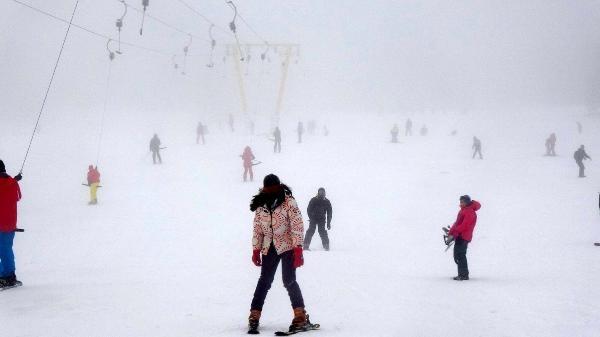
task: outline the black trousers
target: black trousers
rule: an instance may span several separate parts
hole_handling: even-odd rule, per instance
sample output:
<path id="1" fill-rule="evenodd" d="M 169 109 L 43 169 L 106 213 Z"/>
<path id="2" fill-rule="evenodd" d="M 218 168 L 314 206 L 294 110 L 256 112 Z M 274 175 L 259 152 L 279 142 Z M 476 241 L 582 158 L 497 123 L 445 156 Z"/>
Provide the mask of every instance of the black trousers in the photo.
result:
<path id="1" fill-rule="evenodd" d="M 479 154 L 479 158 L 482 159 L 482 155 L 481 148 L 475 148 L 472 158 L 475 158 L 476 155 Z"/>
<path id="2" fill-rule="evenodd" d="M 296 280 L 296 271 L 293 265 L 293 251 L 288 251 L 278 255 L 272 243 L 267 254 L 262 256 L 262 261 L 261 274 L 256 287 L 251 305 L 251 310 L 262 310 L 267 294 L 274 279 L 275 274 L 280 261 L 282 262 L 282 275 L 283 283 L 291 300 L 292 308 L 304 307 L 303 297 L 299 286 Z"/>
<path id="3" fill-rule="evenodd" d="M 329 249 L 329 240 L 327 231 L 325 227 L 325 220 L 321 221 L 310 221 L 308 230 L 307 230 L 304 241 L 304 248 L 306 249 L 310 248 L 310 244 L 316 228 L 318 227 L 318 232 L 321 238 L 322 244 L 325 249 Z"/>
<path id="4" fill-rule="evenodd" d="M 579 177 L 583 177 L 585 176 L 584 173 L 585 168 L 582 161 L 576 161 L 577 164 L 579 168 Z"/>
<path id="5" fill-rule="evenodd" d="M 159 150 L 154 151 L 153 149 L 152 153 L 153 163 L 156 164 L 156 159 L 158 158 L 159 163 L 162 163 L 162 159 L 160 155 Z"/>
<path id="6" fill-rule="evenodd" d="M 281 143 L 280 139 L 278 142 L 276 139 L 274 146 L 274 152 L 276 153 L 280 153 L 281 151 Z"/>
<path id="7" fill-rule="evenodd" d="M 458 275 L 461 276 L 468 277 L 469 275 L 468 265 L 466 255 L 467 251 L 468 241 L 467 241 L 459 237 L 455 240 L 454 249 L 454 260 L 457 265 L 458 269 Z"/>

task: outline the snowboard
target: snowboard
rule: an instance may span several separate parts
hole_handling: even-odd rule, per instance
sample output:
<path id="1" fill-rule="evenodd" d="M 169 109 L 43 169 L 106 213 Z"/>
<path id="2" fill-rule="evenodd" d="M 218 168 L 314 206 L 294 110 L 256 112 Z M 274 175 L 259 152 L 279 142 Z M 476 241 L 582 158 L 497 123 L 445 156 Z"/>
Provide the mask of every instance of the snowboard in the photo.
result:
<path id="1" fill-rule="evenodd" d="M 20 281 L 16 281 L 16 284 L 12 286 L 10 286 L 0 287 L 0 291 L 4 291 L 10 289 L 18 287 L 23 285 L 24 284 Z"/>
<path id="2" fill-rule="evenodd" d="M 288 336 L 293 335 L 299 333 L 315 330 L 319 330 L 320 328 L 320 324 L 315 324 L 309 323 L 309 324 L 306 328 L 302 330 L 284 331 L 277 331 L 275 332 L 275 336 Z"/>
<path id="3" fill-rule="evenodd" d="M 446 227 L 442 227 L 443 233 L 444 231 L 443 238 L 444 244 L 446 245 L 446 249 L 443 251 L 446 252 L 453 246 L 454 242 L 454 238 L 448 234 L 449 230 L 450 230 L 450 226 Z"/>

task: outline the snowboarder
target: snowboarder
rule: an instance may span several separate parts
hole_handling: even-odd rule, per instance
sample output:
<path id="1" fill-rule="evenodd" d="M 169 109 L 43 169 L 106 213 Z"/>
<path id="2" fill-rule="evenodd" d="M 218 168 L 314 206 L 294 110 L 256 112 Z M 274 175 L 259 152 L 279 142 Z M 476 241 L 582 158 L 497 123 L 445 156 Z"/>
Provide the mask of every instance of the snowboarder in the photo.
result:
<path id="1" fill-rule="evenodd" d="M 546 141 L 545 146 L 546 144 L 546 156 L 556 156 L 555 149 L 556 141 L 557 139 L 555 133 L 552 133 Z"/>
<path id="2" fill-rule="evenodd" d="M 412 126 L 413 124 L 410 118 L 406 121 L 405 128 L 405 136 L 411 136 L 412 134 Z"/>
<path id="3" fill-rule="evenodd" d="M 584 172 L 585 168 L 583 164 L 583 160 L 590 159 L 591 161 L 591 156 L 590 158 L 586 152 L 585 153 L 584 145 L 581 145 L 579 149 L 574 153 L 574 158 L 579 168 L 579 177 L 581 178 L 585 177 Z"/>
<path id="4" fill-rule="evenodd" d="M 477 212 L 481 207 L 480 203 L 472 199 L 467 195 L 460 196 L 460 210 L 458 214 L 456 222 L 453 224 L 448 232 L 449 236 L 454 239 L 454 260 L 458 268 L 458 276 L 454 277 L 454 280 L 460 281 L 465 280 L 469 280 L 469 273 L 467 260 L 466 256 L 468 243 L 472 240 L 473 233 L 477 220 Z"/>
<path id="5" fill-rule="evenodd" d="M 274 133 L 273 132 L 274 140 L 274 152 L 277 153 L 281 153 L 281 132 L 279 128 L 280 127 L 276 127 Z"/>
<path id="6" fill-rule="evenodd" d="M 250 177 L 250 181 L 253 181 L 253 171 L 252 169 L 253 165 L 253 161 L 255 158 L 251 149 L 249 146 L 246 146 L 242 155 L 240 155 L 243 161 L 244 172 L 243 177 L 243 181 L 246 182 L 248 173 L 249 173 Z"/>
<path id="7" fill-rule="evenodd" d="M 97 165 L 95 168 L 92 164 L 88 166 L 87 180 L 90 191 L 90 200 L 87 205 L 96 205 L 97 203 L 97 193 L 98 187 L 100 183 L 100 174 L 97 168 Z"/>
<path id="8" fill-rule="evenodd" d="M 250 205 L 250 210 L 255 213 L 253 224 L 253 234 L 252 243 L 253 249 L 252 262 L 257 266 L 261 267 L 261 273 L 253 296 L 248 323 L 248 333 L 257 334 L 263 305 L 274 278 L 278 264 L 282 263 L 282 279 L 291 301 L 294 315 L 290 328 L 290 332 L 310 329 L 309 317 L 306 312 L 302 294 L 296 279 L 296 269 L 304 264 L 302 247 L 303 243 L 303 222 L 301 213 L 289 187 L 281 183 L 278 177 L 273 174 L 268 174 L 263 181 L 263 188 L 253 198 Z"/>
<path id="9" fill-rule="evenodd" d="M 427 129 L 426 125 L 423 125 L 421 129 L 420 130 L 420 135 L 422 136 L 426 136 L 428 133 L 428 127 Z"/>
<path id="10" fill-rule="evenodd" d="M 202 140 L 202 143 L 204 146 L 205 142 L 205 126 L 200 122 L 199 121 L 197 127 L 196 131 L 197 135 L 196 143 L 199 144 L 199 141 Z"/>
<path id="11" fill-rule="evenodd" d="M 229 114 L 229 117 L 228 122 L 231 132 L 234 132 L 234 118 L 232 114 Z"/>
<path id="12" fill-rule="evenodd" d="M 390 132 L 391 132 L 392 139 L 391 142 L 393 143 L 397 143 L 398 141 L 398 137 L 399 129 L 397 124 L 394 124 L 394 125 Z"/>
<path id="13" fill-rule="evenodd" d="M 304 250 L 310 250 L 310 243 L 315 232 L 315 228 L 318 227 L 318 232 L 321 238 L 323 248 L 327 251 L 329 251 L 329 240 L 327 231 L 331 229 L 332 209 L 331 202 L 326 197 L 326 192 L 324 188 L 320 186 L 317 196 L 312 198 L 309 203 L 307 210 L 307 212 L 309 219 L 309 228 L 306 233 L 304 243 Z M 327 230 L 325 229 L 325 224 L 327 224 Z"/>
<path id="14" fill-rule="evenodd" d="M 160 165 L 161 163 L 162 165 L 162 159 L 160 155 L 160 149 L 161 142 L 157 135 L 155 133 L 150 142 L 149 148 L 152 153 L 153 164 L 156 164 L 157 158 Z"/>
<path id="15" fill-rule="evenodd" d="M 299 122 L 297 128 L 298 139 L 298 143 L 302 143 L 302 138 L 304 131 L 304 127 L 302 122 Z"/>
<path id="16" fill-rule="evenodd" d="M 474 159 L 477 153 L 478 155 L 479 153 L 479 159 L 483 159 L 482 157 L 481 146 L 481 142 L 478 138 L 474 136 L 473 138 L 473 142 L 472 149 L 474 150 L 472 158 Z"/>
<path id="17" fill-rule="evenodd" d="M 16 225 L 17 221 L 17 203 L 22 197 L 18 182 L 22 179 L 21 173 L 14 177 L 10 177 L 6 172 L 4 161 L 0 160 L 0 288 L 17 286 L 18 282 L 15 273 L 15 260 L 13 248 L 13 244 L 15 233 L 17 229 Z"/>

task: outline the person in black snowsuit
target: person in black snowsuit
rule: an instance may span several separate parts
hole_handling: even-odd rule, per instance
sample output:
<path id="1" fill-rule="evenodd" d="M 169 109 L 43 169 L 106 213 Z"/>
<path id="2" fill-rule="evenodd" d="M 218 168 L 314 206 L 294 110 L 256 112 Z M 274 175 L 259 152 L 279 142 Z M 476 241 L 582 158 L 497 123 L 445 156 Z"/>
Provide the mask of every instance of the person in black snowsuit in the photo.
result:
<path id="1" fill-rule="evenodd" d="M 274 133 L 273 132 L 274 140 L 274 152 L 277 153 L 281 153 L 281 133 L 279 127 L 276 127 Z"/>
<path id="2" fill-rule="evenodd" d="M 585 177 L 584 172 L 585 168 L 583 164 L 583 160 L 588 159 L 592 160 L 590 156 L 585 152 L 584 145 L 581 145 L 579 149 L 574 153 L 574 158 L 576 162 L 579 167 L 579 177 L 581 178 Z"/>
<path id="3" fill-rule="evenodd" d="M 405 136 L 411 136 L 412 134 L 412 128 L 413 124 L 411 119 L 408 119 L 406 122 L 405 126 L 406 128 L 405 132 Z"/>
<path id="4" fill-rule="evenodd" d="M 203 146 L 205 143 L 205 137 L 204 139 L 205 131 L 205 127 L 200 121 L 197 126 L 197 144 L 199 144 L 199 141 L 201 138 Z"/>
<path id="5" fill-rule="evenodd" d="M 304 250 L 310 250 L 310 244 L 316 228 L 318 226 L 318 232 L 321 238 L 323 247 L 327 252 L 329 249 L 329 241 L 327 230 L 332 229 L 331 228 L 332 208 L 331 202 L 327 199 L 325 189 L 322 187 L 318 189 L 318 194 L 310 200 L 307 210 L 309 221 L 309 227 L 306 233 L 304 243 Z M 327 229 L 324 228 L 327 223 Z"/>
<path id="6" fill-rule="evenodd" d="M 160 148 L 161 142 L 156 133 L 154 135 L 150 142 L 149 147 L 149 148 L 152 153 L 153 164 L 156 164 L 156 160 L 158 159 L 159 164 L 162 164 L 162 159 L 160 155 Z"/>
<path id="7" fill-rule="evenodd" d="M 481 146 L 481 142 L 477 137 L 473 137 L 473 142 L 472 149 L 474 150 L 472 158 L 474 159 L 477 154 L 479 154 L 479 159 L 483 159 L 482 157 Z"/>

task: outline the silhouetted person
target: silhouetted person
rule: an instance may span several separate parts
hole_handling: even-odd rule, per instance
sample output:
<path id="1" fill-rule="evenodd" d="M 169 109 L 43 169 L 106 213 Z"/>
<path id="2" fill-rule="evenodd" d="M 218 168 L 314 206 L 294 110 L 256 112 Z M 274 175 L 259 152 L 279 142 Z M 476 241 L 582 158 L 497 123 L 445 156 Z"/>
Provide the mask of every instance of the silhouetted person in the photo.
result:
<path id="1" fill-rule="evenodd" d="M 306 233 L 304 243 L 304 249 L 309 250 L 311 241 L 316 228 L 318 227 L 318 232 L 322 241 L 323 248 L 328 251 L 329 249 L 329 240 L 327 231 L 331 229 L 332 207 L 330 202 L 326 197 L 325 189 L 321 187 L 318 190 L 318 194 L 310 200 L 307 210 L 309 221 L 309 227 Z M 327 230 L 325 229 L 327 223 Z"/>
<path id="2" fill-rule="evenodd" d="M 552 133 L 546 141 L 546 156 L 556 156 L 555 149 L 556 141 L 557 139 L 555 133 Z"/>
<path id="3" fill-rule="evenodd" d="M 162 165 L 162 159 L 160 155 L 160 148 L 161 142 L 156 133 L 154 135 L 151 140 L 149 146 L 149 148 L 152 153 L 153 164 L 156 164 L 157 158 L 160 165 L 161 163 Z"/>
<path id="4" fill-rule="evenodd" d="M 329 131 L 326 125 L 324 125 L 323 128 L 323 134 L 324 136 L 328 136 L 329 135 Z"/>
<path id="5" fill-rule="evenodd" d="M 391 138 L 392 136 L 391 142 L 393 143 L 397 143 L 398 141 L 398 139 L 399 129 L 397 124 L 394 124 L 393 128 L 391 130 Z"/>
<path id="6" fill-rule="evenodd" d="M 247 174 L 249 173 L 250 177 L 250 181 L 253 181 L 253 173 L 252 166 L 253 168 L 253 163 L 252 163 L 255 158 L 250 147 L 246 146 L 243 153 L 240 157 L 242 157 L 244 170 L 243 179 L 245 183 L 247 180 Z"/>
<path id="7" fill-rule="evenodd" d="M 314 120 L 310 120 L 308 123 L 308 125 L 307 130 L 310 135 L 314 135 L 317 125 L 316 127 L 316 122 Z"/>
<path id="8" fill-rule="evenodd" d="M 197 126 L 197 144 L 199 144 L 200 138 L 202 141 L 203 146 L 205 143 L 205 136 L 204 138 L 205 132 L 205 127 L 200 121 Z"/>
<path id="9" fill-rule="evenodd" d="M 579 122 L 575 122 L 577 123 L 578 133 L 581 134 L 582 132 L 582 124 Z"/>
<path id="10" fill-rule="evenodd" d="M 472 149 L 474 150 L 473 157 L 472 156 L 473 160 L 478 153 L 479 155 L 479 159 L 483 159 L 482 157 L 481 146 L 481 142 L 477 137 L 473 137 L 473 142 Z"/>
<path id="11" fill-rule="evenodd" d="M 584 172 L 585 168 L 583 164 L 583 160 L 590 159 L 591 161 L 591 156 L 590 158 L 586 152 L 585 153 L 584 145 L 581 145 L 579 149 L 574 153 L 574 158 L 579 168 L 579 177 L 581 178 L 585 177 Z"/>
<path id="12" fill-rule="evenodd" d="M 298 139 L 298 143 L 302 143 L 302 138 L 304 131 L 304 127 L 302 122 L 299 122 L 297 128 Z"/>
<path id="13" fill-rule="evenodd" d="M 274 140 L 274 152 L 276 153 L 280 153 L 281 151 L 281 133 L 279 127 L 276 127 L 274 133 L 273 132 Z"/>
<path id="14" fill-rule="evenodd" d="M 15 259 L 13 245 L 17 222 L 17 204 L 22 197 L 20 188 L 18 183 L 22 178 L 21 173 L 14 177 L 9 176 L 6 172 L 4 161 L 0 160 L 0 289 L 6 287 L 11 287 L 17 285 L 18 281 L 15 274 Z"/>
<path id="15" fill-rule="evenodd" d="M 90 191 L 90 200 L 88 204 L 91 205 L 96 205 L 98 201 L 97 200 L 97 192 L 100 182 L 100 174 L 96 165 L 96 167 L 92 166 L 94 165 L 89 165 L 88 170 L 87 176 L 87 180 Z"/>
<path id="16" fill-rule="evenodd" d="M 229 114 L 229 117 L 228 122 L 231 132 L 234 132 L 234 118 L 232 114 Z"/>
<path id="17" fill-rule="evenodd" d="M 426 126 L 424 124 L 420 131 L 420 135 L 422 136 L 426 136 L 428 134 L 428 130 Z"/>
<path id="18" fill-rule="evenodd" d="M 405 132 L 405 136 L 411 136 L 412 134 L 412 128 L 413 124 L 410 118 L 406 121 L 405 128 L 406 128 Z"/>

